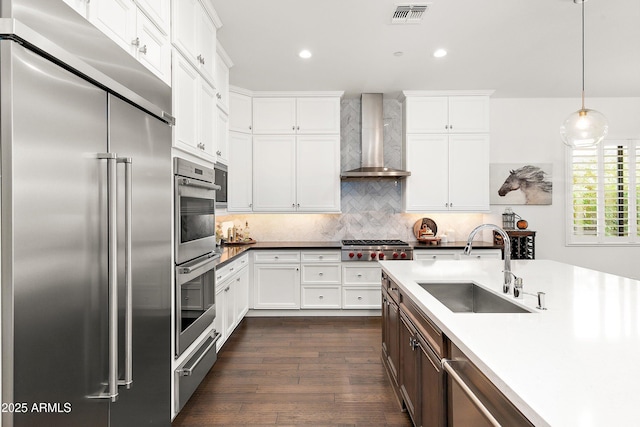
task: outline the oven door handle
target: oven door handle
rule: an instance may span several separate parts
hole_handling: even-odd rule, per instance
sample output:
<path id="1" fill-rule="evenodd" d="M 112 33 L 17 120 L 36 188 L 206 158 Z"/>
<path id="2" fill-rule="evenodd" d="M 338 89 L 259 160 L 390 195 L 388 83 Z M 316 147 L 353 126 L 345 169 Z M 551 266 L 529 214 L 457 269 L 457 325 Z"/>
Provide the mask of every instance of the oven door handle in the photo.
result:
<path id="1" fill-rule="evenodd" d="M 179 178 L 178 182 L 180 186 L 185 186 L 189 187 L 202 188 L 210 190 L 221 190 L 221 186 L 214 184 L 207 184 L 209 183 L 195 181 L 188 178 Z"/>
<path id="2" fill-rule="evenodd" d="M 196 264 L 188 266 L 180 267 L 179 266 L 177 270 L 178 274 L 189 274 L 194 272 L 200 269 L 204 269 L 209 266 L 209 264 L 216 262 L 221 256 L 220 254 L 215 254 L 205 260 L 201 261 Z"/>

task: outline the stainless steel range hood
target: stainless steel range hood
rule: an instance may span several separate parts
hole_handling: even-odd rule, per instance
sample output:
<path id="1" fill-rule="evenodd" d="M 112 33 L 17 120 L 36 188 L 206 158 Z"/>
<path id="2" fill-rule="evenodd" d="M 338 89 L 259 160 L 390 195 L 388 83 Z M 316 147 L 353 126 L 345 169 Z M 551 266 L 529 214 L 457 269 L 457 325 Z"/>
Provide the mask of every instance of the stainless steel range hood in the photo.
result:
<path id="1" fill-rule="evenodd" d="M 361 132 L 362 148 L 361 167 L 353 170 L 342 172 L 341 179 L 369 178 L 403 178 L 412 174 L 410 172 L 386 167 L 384 165 L 383 152 L 383 136 L 384 132 L 383 113 L 383 94 L 365 93 L 361 95 L 361 111 L 362 117 L 361 124 L 362 128 Z"/>

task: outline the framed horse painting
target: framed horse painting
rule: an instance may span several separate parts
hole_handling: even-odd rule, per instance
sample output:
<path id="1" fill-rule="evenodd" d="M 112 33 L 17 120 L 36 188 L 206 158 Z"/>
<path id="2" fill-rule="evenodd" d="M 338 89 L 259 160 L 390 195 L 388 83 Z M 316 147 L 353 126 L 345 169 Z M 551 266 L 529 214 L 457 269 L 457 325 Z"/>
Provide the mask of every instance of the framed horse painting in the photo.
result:
<path id="1" fill-rule="evenodd" d="M 552 202 L 552 164 L 509 164 L 495 163 L 490 165 L 490 203 L 500 205 L 501 204 L 512 205 L 550 205 Z"/>

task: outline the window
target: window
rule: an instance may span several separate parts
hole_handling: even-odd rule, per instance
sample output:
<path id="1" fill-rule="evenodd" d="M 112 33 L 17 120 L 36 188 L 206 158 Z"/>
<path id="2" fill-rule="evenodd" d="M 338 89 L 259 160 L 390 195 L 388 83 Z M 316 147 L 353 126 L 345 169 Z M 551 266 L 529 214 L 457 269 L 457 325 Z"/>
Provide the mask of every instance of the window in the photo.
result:
<path id="1" fill-rule="evenodd" d="M 637 164 L 640 154 L 640 140 L 606 140 L 596 148 L 576 149 L 571 150 L 569 166 L 569 219 L 568 242 L 572 244 L 600 244 L 604 243 L 617 244 L 640 243 L 640 169 Z"/>

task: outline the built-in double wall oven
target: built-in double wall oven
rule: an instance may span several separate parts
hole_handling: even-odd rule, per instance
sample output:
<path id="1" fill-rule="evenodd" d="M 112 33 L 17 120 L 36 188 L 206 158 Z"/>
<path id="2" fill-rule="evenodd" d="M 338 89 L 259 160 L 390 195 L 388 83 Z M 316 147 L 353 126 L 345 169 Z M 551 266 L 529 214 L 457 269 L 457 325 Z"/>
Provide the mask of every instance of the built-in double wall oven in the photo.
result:
<path id="1" fill-rule="evenodd" d="M 176 294 L 176 344 L 175 349 L 176 357 L 182 354 L 212 323 L 216 315 L 215 298 L 215 267 L 219 256 L 215 251 L 215 211 L 216 191 L 219 187 L 214 182 L 214 170 L 176 157 L 174 161 L 175 180 L 174 184 L 175 194 L 175 252 L 176 268 L 175 272 Z"/>

